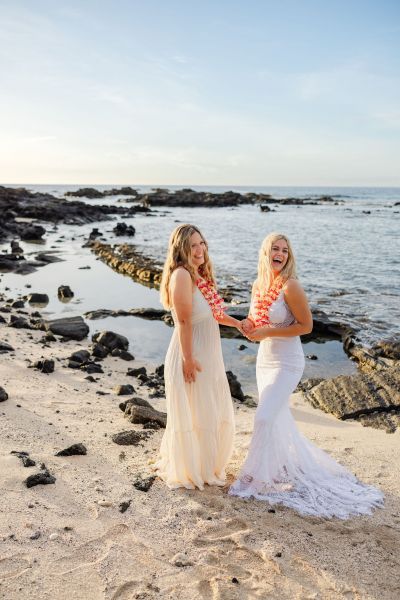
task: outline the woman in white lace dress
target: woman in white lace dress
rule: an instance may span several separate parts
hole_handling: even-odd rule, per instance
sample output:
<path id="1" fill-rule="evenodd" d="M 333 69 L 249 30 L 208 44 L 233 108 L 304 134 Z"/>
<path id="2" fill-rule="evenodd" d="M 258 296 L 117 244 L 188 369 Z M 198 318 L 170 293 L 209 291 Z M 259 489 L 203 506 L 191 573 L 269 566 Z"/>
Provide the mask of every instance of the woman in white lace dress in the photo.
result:
<path id="1" fill-rule="evenodd" d="M 164 307 L 171 310 L 175 327 L 166 357 L 164 370 L 167 408 L 167 424 L 160 448 L 160 458 L 156 466 L 159 475 L 171 489 L 182 487 L 203 489 L 204 485 L 225 485 L 225 467 L 231 455 L 234 433 L 234 416 L 231 396 L 224 365 L 218 323 L 240 328 L 240 321 L 224 314 L 223 300 L 217 293 L 206 241 L 197 228 L 192 225 L 181 225 L 175 229 L 171 236 L 161 284 L 161 299 Z"/>
<path id="2" fill-rule="evenodd" d="M 256 367 L 259 396 L 259 402 L 255 417 L 253 434 L 248 453 L 237 480 L 230 488 L 229 494 L 242 497 L 253 497 L 273 504 L 280 503 L 294 509 L 303 514 L 325 517 L 348 518 L 353 515 L 369 514 L 373 508 L 382 505 L 383 496 L 380 491 L 357 480 L 351 473 L 304 437 L 298 430 L 289 407 L 289 399 L 301 378 L 304 367 L 304 356 L 299 336 L 312 331 L 312 318 L 305 293 L 296 278 L 294 257 L 288 237 L 274 232 L 264 240 L 259 253 L 258 276 L 254 284 L 249 319 L 241 325 L 251 340 L 260 342 Z"/>

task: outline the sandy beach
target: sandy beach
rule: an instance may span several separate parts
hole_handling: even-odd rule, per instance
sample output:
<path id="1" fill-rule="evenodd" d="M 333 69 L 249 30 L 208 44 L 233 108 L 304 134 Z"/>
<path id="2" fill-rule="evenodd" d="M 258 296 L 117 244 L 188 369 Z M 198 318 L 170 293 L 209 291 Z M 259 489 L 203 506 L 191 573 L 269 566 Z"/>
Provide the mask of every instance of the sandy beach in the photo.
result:
<path id="1" fill-rule="evenodd" d="M 224 489 L 169 491 L 158 478 L 146 493 L 132 486 L 138 477 L 150 478 L 163 430 L 154 431 L 138 446 L 122 446 L 112 442 L 111 435 L 124 430 L 142 430 L 142 426 L 129 423 L 118 406 L 124 398 L 113 393 L 114 385 L 131 383 L 137 396 L 148 399 L 148 388 L 126 374 L 127 367 L 143 366 L 138 360 L 128 363 L 118 358 L 107 357 L 102 363 L 104 374 L 95 374 L 95 382 L 86 381 L 84 372 L 65 368 L 71 352 L 89 347 L 89 341 L 57 343 L 45 348 L 40 342 L 44 332 L 10 328 L 0 324 L 0 338 L 16 350 L 1 356 L 0 381 L 10 397 L 0 404 L 1 469 L 2 509 L 1 514 L 0 597 L 6 599 L 63 599 L 82 598 L 86 600 L 115 599 L 191 598 L 242 599 L 248 598 L 311 599 L 394 599 L 400 596 L 399 558 L 400 530 L 400 482 L 398 478 L 400 435 L 362 427 L 358 422 L 342 422 L 307 405 L 299 393 L 292 396 L 292 409 L 301 431 L 366 482 L 380 487 L 385 493 L 385 507 L 368 516 L 342 521 L 303 517 L 286 508 L 228 497 Z M 236 473 L 250 439 L 254 409 L 235 403 L 237 430 L 235 450 L 228 469 L 231 476 Z M 23 480 L 38 471 L 42 462 L 56 479 L 55 484 L 27 488 Z M 55 361 L 55 373 L 46 374 L 27 367 L 30 361 L 52 357 Z M 76 443 L 84 443 L 88 454 L 80 456 L 55 456 L 56 452 Z M 38 465 L 26 468 L 13 451 L 26 451 Z M 149 400 L 156 409 L 165 410 L 164 398 Z M 125 513 L 120 512 L 120 503 L 131 501 Z"/>

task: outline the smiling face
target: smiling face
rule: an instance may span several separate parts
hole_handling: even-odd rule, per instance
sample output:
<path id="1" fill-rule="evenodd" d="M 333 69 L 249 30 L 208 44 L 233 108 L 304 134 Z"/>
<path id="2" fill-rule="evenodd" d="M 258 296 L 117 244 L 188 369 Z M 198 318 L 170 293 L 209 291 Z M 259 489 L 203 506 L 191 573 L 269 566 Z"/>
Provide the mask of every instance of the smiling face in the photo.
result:
<path id="1" fill-rule="evenodd" d="M 271 267 L 275 275 L 277 275 L 282 271 L 286 264 L 288 260 L 289 254 L 289 250 L 287 242 L 283 239 L 279 239 L 274 241 L 271 247 L 270 256 L 269 258 Z"/>
<path id="2" fill-rule="evenodd" d="M 190 238 L 190 251 L 191 261 L 196 270 L 205 262 L 205 258 L 206 244 L 203 238 L 198 232 L 194 232 Z"/>

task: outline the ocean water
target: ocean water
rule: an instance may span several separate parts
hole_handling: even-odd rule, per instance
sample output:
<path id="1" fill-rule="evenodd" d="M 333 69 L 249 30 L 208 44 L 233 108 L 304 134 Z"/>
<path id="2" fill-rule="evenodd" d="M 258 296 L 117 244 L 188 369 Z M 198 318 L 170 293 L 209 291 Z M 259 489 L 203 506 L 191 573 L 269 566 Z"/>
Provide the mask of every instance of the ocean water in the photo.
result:
<path id="1" fill-rule="evenodd" d="M 59 251 L 63 261 L 46 266 L 27 276 L 1 274 L 0 285 L 12 298 L 33 291 L 48 292 L 51 302 L 40 311 L 47 317 L 77 314 L 100 308 L 160 307 L 158 293 L 114 272 L 95 257 L 83 244 L 92 228 L 98 226 L 104 237 L 111 243 L 131 242 L 146 254 L 163 262 L 170 233 L 178 223 L 190 222 L 199 226 L 208 242 L 220 286 L 231 284 L 242 288 L 235 301 L 248 303 L 252 281 L 256 275 L 258 249 L 263 238 L 273 230 L 287 234 L 292 242 L 297 262 L 299 278 L 306 291 L 312 306 L 325 311 L 327 315 L 355 326 L 362 343 L 367 344 L 398 334 L 400 319 L 400 281 L 399 230 L 400 208 L 393 205 L 400 200 L 400 188 L 281 188 L 263 187 L 233 188 L 192 186 L 197 190 L 220 192 L 229 189 L 268 193 L 277 198 L 291 196 L 303 198 L 331 194 L 341 204 L 317 206 L 271 206 L 275 212 L 262 213 L 257 206 L 243 206 L 232 208 L 158 208 L 152 216 L 141 214 L 123 220 L 136 226 L 135 238 L 115 237 L 112 230 L 116 222 L 102 222 L 89 225 L 50 227 L 41 250 Z M 134 317 L 111 318 L 89 322 L 92 332 L 107 327 L 128 335 L 133 353 L 139 358 L 155 364 L 162 363 L 172 330 L 162 323 L 145 321 Z M 354 366 L 346 357 L 339 342 L 328 342 L 324 344 L 307 344 L 304 348 L 306 354 L 317 354 L 319 361 L 307 361 L 305 376 L 331 375 L 354 372 Z M 254 365 L 257 345 L 249 343 L 245 352 L 237 352 L 238 340 L 223 340 L 225 362 L 247 385 L 246 391 L 254 392 Z M 50 193 L 60 197 L 67 191 L 81 186 L 25 186 L 30 190 Z M 57 299 L 57 286 L 68 283 L 75 292 L 75 298 L 65 305 Z M 125 202 L 126 198 L 120 196 L 86 201 L 90 203 L 111 204 Z M 26 254 L 37 252 L 37 245 L 21 242 Z M 149 191 L 151 186 L 133 186 L 140 192 Z M 94 186 L 99 190 L 117 186 Z M 78 268 L 90 265 L 90 269 Z"/>

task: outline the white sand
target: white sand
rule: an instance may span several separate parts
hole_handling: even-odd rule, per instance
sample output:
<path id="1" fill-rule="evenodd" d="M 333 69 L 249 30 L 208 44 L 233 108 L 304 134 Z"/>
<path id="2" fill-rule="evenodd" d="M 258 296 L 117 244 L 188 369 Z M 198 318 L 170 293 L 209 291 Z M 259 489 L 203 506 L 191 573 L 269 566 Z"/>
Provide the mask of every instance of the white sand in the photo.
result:
<path id="1" fill-rule="evenodd" d="M 160 598 L 183 599 L 201 598 L 232 599 L 272 598 L 283 599 L 395 599 L 400 597 L 399 553 L 400 543 L 400 491 L 399 464 L 400 434 L 389 435 L 351 422 L 344 423 L 311 408 L 299 395 L 293 396 L 293 413 L 302 431 L 365 481 L 383 488 L 386 498 L 385 507 L 370 516 L 343 521 L 301 517 L 289 509 L 278 507 L 270 514 L 267 504 L 228 497 L 222 489 L 208 487 L 204 492 L 181 490 L 171 492 L 157 479 L 148 493 L 137 491 L 132 484 L 137 474 L 150 475 L 163 430 L 154 432 L 142 447 L 118 446 L 110 440 L 113 433 L 132 428 L 117 406 L 123 397 L 96 395 L 96 390 L 110 392 L 116 383 L 137 383 L 124 374 L 134 364 L 110 357 L 103 362 L 105 372 L 96 384 L 85 381 L 86 374 L 61 367 L 66 361 L 56 362 L 56 371 L 49 376 L 27 368 L 27 359 L 66 357 L 89 343 L 57 343 L 46 349 L 35 343 L 44 334 L 0 326 L 0 340 L 9 342 L 16 350 L 15 355 L 0 355 L 0 383 L 11 396 L 0 405 L 1 520 L 0 525 L 0 599 L 147 599 Z M 238 436 L 230 473 L 236 473 L 250 438 L 254 409 L 236 406 Z M 26 488 L 23 482 L 27 476 L 38 471 L 38 467 L 25 468 L 11 450 L 25 450 L 39 463 L 43 462 L 57 479 L 56 484 Z M 55 452 L 77 442 L 85 443 L 89 453 L 85 456 L 55 457 Z M 131 506 L 122 515 L 118 509 L 120 501 L 132 499 Z M 165 409 L 164 401 L 151 401 L 155 407 Z M 41 532 L 38 540 L 29 539 L 34 532 Z M 138 391 L 145 398 L 145 386 Z"/>

